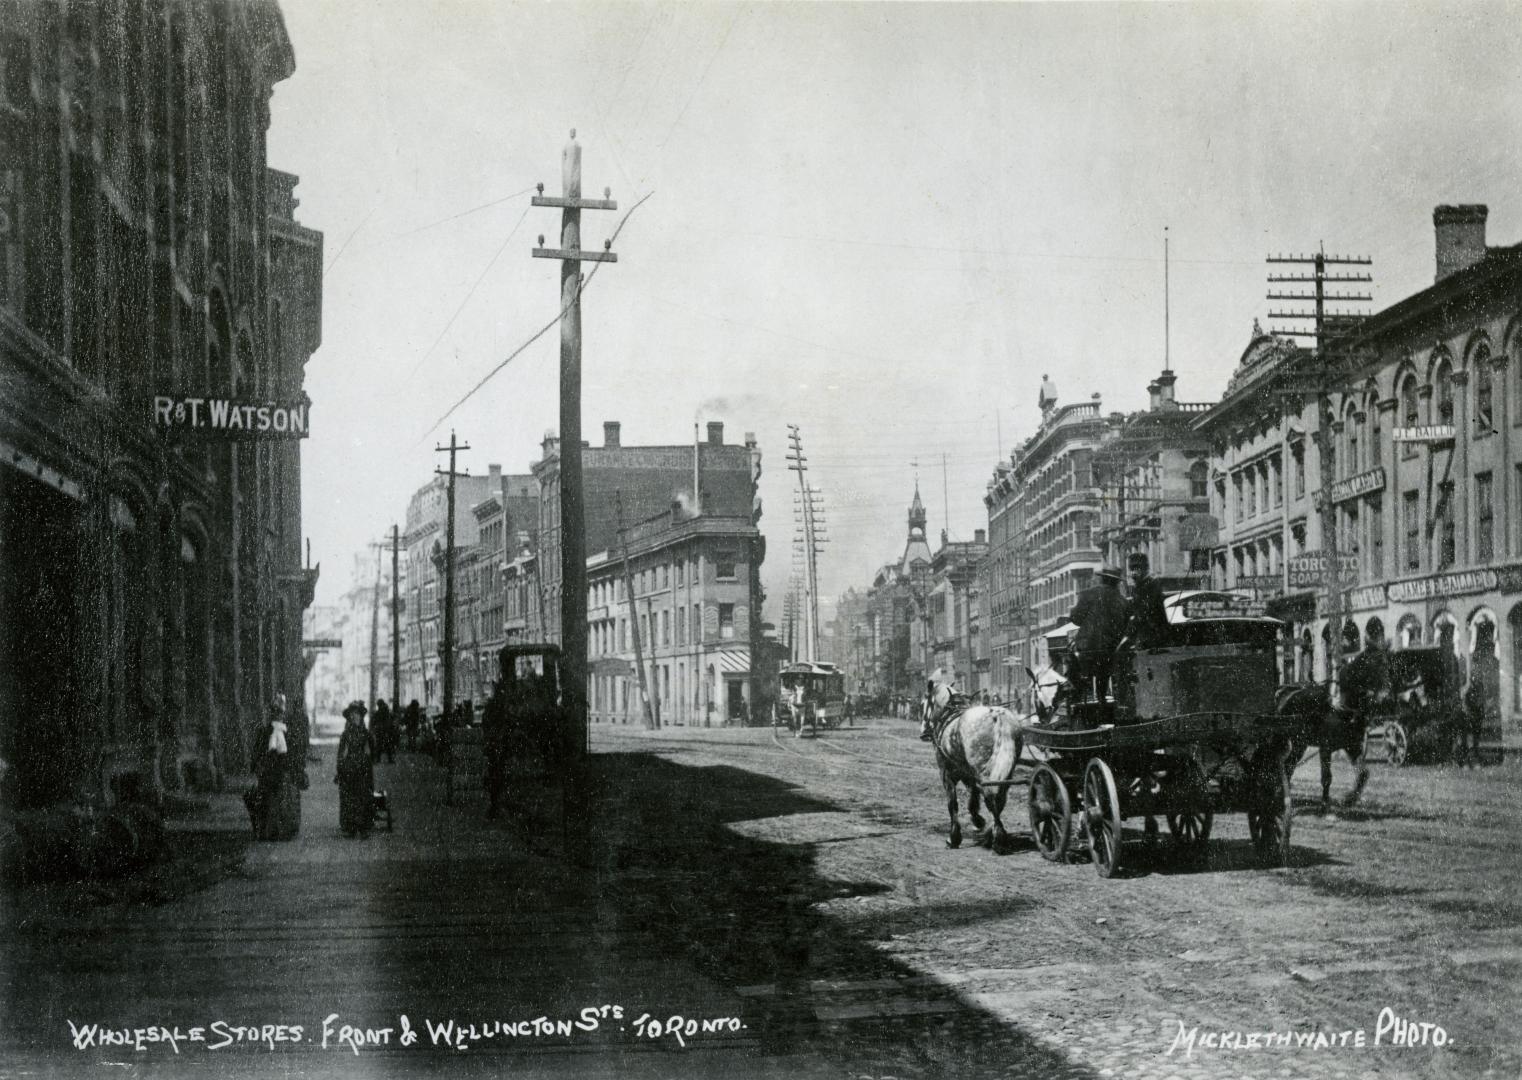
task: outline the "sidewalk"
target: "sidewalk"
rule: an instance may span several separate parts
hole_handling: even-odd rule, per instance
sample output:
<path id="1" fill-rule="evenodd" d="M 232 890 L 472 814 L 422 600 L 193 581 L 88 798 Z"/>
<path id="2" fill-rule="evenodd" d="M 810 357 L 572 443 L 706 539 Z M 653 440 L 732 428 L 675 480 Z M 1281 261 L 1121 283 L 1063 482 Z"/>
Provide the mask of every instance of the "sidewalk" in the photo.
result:
<path id="1" fill-rule="evenodd" d="M 242 868 L 232 879 L 164 906 L 114 905 L 77 915 L 55 912 L 22 928 L 3 949 L 7 996 L 0 1026 L 0 1063 L 25 1064 L 45 1075 L 120 1074 L 119 1061 L 141 1075 L 278 1071 L 283 1075 L 408 1075 L 422 1071 L 500 1073 L 507 1052 L 537 1075 L 709 1076 L 722 1070 L 757 1076 L 839 1075 L 811 1054 L 790 1051 L 748 1026 L 746 1001 L 701 971 L 680 950 L 665 947 L 652 921 L 672 917 L 613 888 L 619 862 L 601 843 L 594 869 L 570 865 L 559 856 L 558 800 L 519 790 L 512 814 L 488 825 L 475 777 L 457 776 L 456 807 L 443 807 L 442 770 L 418 754 L 377 767 L 376 787 L 389 790 L 397 828 L 359 841 L 339 834 L 331 746 L 320 746 L 304 801 L 302 834 L 292 843 L 249 844 Z M 286 1025 L 303 1027 L 300 1044 L 197 1046 L 73 1050 L 68 1020 L 117 1028 Z M 191 834 L 249 832 L 240 799 L 228 793 L 195 821 L 174 823 L 182 843 Z M 336 1034 L 345 1024 L 377 1030 L 392 1027 L 391 1045 L 340 1052 Z M 671 1035 L 642 1039 L 634 1023 L 643 1013 L 666 1023 L 681 1016 Z M 533 1034 L 537 1018 L 597 1025 L 597 1030 Z M 419 1041 L 405 1049 L 396 1044 L 404 1013 Z M 686 1020 L 721 1019 L 718 1031 L 692 1032 Z M 516 1037 L 502 1036 L 500 1022 L 530 1022 Z M 333 1014 L 329 1050 L 320 1047 L 324 1019 Z M 455 1034 L 438 1037 L 429 1026 L 452 1022 Z"/>

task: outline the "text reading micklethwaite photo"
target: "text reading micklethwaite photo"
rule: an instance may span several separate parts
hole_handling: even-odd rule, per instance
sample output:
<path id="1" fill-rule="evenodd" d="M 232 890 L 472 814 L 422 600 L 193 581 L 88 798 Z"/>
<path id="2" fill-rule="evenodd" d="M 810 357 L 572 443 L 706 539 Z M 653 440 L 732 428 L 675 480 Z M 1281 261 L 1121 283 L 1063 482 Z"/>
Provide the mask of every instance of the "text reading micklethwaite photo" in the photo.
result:
<path id="1" fill-rule="evenodd" d="M 0 0 L 0 1077 L 712 1077 L 1350 1080 L 1519 1076 L 1522 989 L 1522 565 L 1522 21 L 1507 3 L 914 3 L 434 0 Z"/>

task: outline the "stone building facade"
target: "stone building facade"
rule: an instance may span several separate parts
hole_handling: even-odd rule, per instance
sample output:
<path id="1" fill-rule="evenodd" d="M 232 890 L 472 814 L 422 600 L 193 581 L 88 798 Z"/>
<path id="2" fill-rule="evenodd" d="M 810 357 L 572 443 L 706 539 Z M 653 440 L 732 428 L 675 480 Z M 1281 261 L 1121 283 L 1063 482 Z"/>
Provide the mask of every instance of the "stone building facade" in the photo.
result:
<path id="1" fill-rule="evenodd" d="M 0 751 L 8 765 L 7 797 L 24 806 L 73 797 L 106 800 L 210 781 L 246 767 L 249 738 L 275 692 L 301 701 L 301 628 L 316 576 L 301 561 L 299 442 L 215 440 L 156 424 L 155 398 L 304 401 L 304 365 L 320 341 L 321 236 L 294 221 L 296 177 L 267 169 L 266 142 L 272 87 L 294 71 L 294 55 L 275 2 L 58 3 L 0 2 L 0 505 Z"/>

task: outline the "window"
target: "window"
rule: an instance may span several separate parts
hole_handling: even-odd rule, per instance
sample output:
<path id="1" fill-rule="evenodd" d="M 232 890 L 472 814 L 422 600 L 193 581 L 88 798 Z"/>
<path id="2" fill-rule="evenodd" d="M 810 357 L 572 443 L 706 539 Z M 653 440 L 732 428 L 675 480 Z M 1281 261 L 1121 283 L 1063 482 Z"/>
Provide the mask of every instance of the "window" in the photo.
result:
<path id="1" fill-rule="evenodd" d="M 720 552 L 715 557 L 715 580 L 736 580 L 736 562 L 734 554 L 729 552 Z"/>
<path id="2" fill-rule="evenodd" d="M 1190 573 L 1207 573 L 1211 570 L 1210 548 L 1195 548 L 1190 550 Z"/>
<path id="3" fill-rule="evenodd" d="M 735 638 L 734 613 L 735 604 L 718 604 L 719 626 L 719 635 L 721 639 L 729 640 Z"/>
<path id="4" fill-rule="evenodd" d="M 1450 480 L 1440 484 L 1438 490 L 1438 503 L 1435 514 L 1436 527 L 1439 534 L 1438 569 L 1446 569 L 1456 562 L 1456 526 L 1453 507 L 1454 483 Z"/>
<path id="5" fill-rule="evenodd" d="M 1368 564 L 1369 576 L 1375 580 L 1382 578 L 1385 572 L 1383 538 L 1382 496 L 1376 493 L 1368 498 L 1367 526 L 1369 533 L 1369 542 L 1366 549 L 1369 555 Z"/>
<path id="6" fill-rule="evenodd" d="M 1274 456 L 1269 463 L 1269 481 L 1272 492 L 1272 501 L 1275 508 L 1282 507 L 1283 501 L 1282 466 L 1280 456 Z"/>
<path id="7" fill-rule="evenodd" d="M 1345 468 L 1347 476 L 1355 475 L 1360 471 L 1361 455 L 1361 420 L 1355 406 L 1350 405 L 1345 415 Z"/>
<path id="8" fill-rule="evenodd" d="M 1408 376 L 1402 384 L 1400 395 L 1402 424 L 1407 427 L 1414 427 L 1420 425 L 1417 385 L 1415 376 Z M 1407 441 L 1404 445 L 1403 457 L 1415 457 L 1417 450 L 1417 443 Z"/>
<path id="9" fill-rule="evenodd" d="M 1493 372 L 1488 347 L 1482 344 L 1476 351 L 1472 364 L 1475 401 L 1475 416 L 1476 436 L 1488 434 L 1494 429 L 1493 416 Z"/>
<path id="10" fill-rule="evenodd" d="M 675 584 L 679 587 L 684 585 L 685 560 L 679 558 L 675 564 Z"/>
<path id="11" fill-rule="evenodd" d="M 1304 496 L 1306 479 L 1304 443 L 1297 443 L 1292 449 L 1294 474 L 1295 494 L 1297 498 Z"/>
<path id="12" fill-rule="evenodd" d="M 1190 493 L 1191 499 L 1208 499 L 1208 466 L 1204 461 L 1194 463 L 1189 472 Z"/>
<path id="13" fill-rule="evenodd" d="M 1445 358 L 1438 367 L 1435 378 L 1435 398 L 1436 402 L 1435 423 L 1444 425 L 1452 424 L 1454 420 L 1453 383 L 1451 367 Z"/>
<path id="14" fill-rule="evenodd" d="M 1475 475 L 1475 495 L 1477 528 L 1475 537 L 1476 547 L 1476 560 L 1480 563 L 1488 563 L 1494 560 L 1494 513 L 1492 473 L 1487 472 Z"/>

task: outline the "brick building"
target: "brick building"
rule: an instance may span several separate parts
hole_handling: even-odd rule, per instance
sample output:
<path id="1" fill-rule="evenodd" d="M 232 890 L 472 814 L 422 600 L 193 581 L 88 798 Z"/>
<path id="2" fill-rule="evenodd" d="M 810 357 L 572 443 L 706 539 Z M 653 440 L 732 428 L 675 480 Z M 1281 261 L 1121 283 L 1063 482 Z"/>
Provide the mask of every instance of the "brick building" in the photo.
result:
<path id="1" fill-rule="evenodd" d="M 321 235 L 294 221 L 296 177 L 267 169 L 266 142 L 272 87 L 294 71 L 294 55 L 277 4 L 171 0 L 155 5 L 7 3 L 0 4 L 0 382 L 0 671 L 0 751 L 9 767 L 7 798 L 22 805 L 168 790 L 246 768 L 249 737 L 276 691 L 300 701 L 302 617 L 316 578 L 301 562 L 299 442 L 212 439 L 160 422 L 154 396 L 171 395 L 197 408 L 211 398 L 305 404 L 304 365 L 320 341 Z"/>

